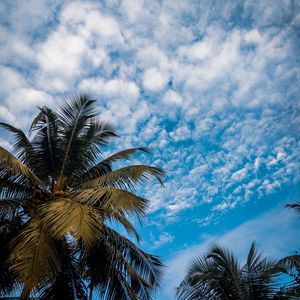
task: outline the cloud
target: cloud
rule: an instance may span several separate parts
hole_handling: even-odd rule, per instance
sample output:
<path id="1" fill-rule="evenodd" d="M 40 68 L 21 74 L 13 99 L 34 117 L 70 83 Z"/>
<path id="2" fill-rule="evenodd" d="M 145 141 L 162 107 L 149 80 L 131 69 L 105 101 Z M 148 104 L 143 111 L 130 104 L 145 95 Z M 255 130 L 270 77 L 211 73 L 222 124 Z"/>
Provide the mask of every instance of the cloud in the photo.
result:
<path id="1" fill-rule="evenodd" d="M 172 258 L 166 263 L 168 267 L 166 276 L 167 280 L 166 288 L 160 295 L 161 299 L 173 299 L 176 287 L 184 277 L 186 272 L 187 267 L 193 257 L 199 256 L 206 252 L 211 244 L 217 243 L 231 250 L 243 261 L 246 256 L 252 241 L 256 242 L 258 247 L 267 257 L 276 258 L 280 258 L 290 254 L 294 251 L 299 250 L 300 244 L 295 238 L 299 230 L 300 225 L 298 216 L 293 212 L 287 209 L 280 207 L 257 217 L 242 224 L 232 229 L 226 233 L 220 236 L 204 236 L 199 244 L 195 244 L 184 249 L 179 252 L 174 254 Z"/>
<path id="2" fill-rule="evenodd" d="M 0 106 L 0 116 L 1 120 L 2 120 L 7 123 L 14 124 L 17 122 L 14 114 L 9 111 L 5 106 Z"/>
<path id="3" fill-rule="evenodd" d="M 139 96 L 139 90 L 135 82 L 131 81 L 126 81 L 122 79 L 114 79 L 106 81 L 102 78 L 92 77 L 94 78 L 84 79 L 82 80 L 79 86 L 79 88 L 83 91 L 95 94 L 109 99 L 114 98 L 124 98 L 128 102 L 132 102 L 136 103 L 136 101 Z"/>
<path id="4" fill-rule="evenodd" d="M 163 89 L 167 83 L 168 77 L 157 69 L 155 68 L 150 68 L 146 70 L 143 75 L 143 85 L 145 89 L 152 91 L 159 91 Z"/>
<path id="5" fill-rule="evenodd" d="M 290 1 L 270 1 L 259 3 L 248 1 L 209 2 L 182 1 L 174 6 L 172 1 L 145 1 L 135 0 L 118 2 L 76 1 L 62 4 L 58 1 L 29 1 L 27 6 L 18 0 L 15 5 L 0 3 L 2 48 L 0 55 L 1 100 L 0 107 L 1 119 L 24 127 L 28 125 L 37 105 L 52 105 L 62 102 L 66 96 L 79 91 L 86 91 L 99 100 L 99 109 L 104 120 L 114 123 L 122 136 L 113 147 L 120 148 L 144 145 L 151 147 L 155 155 L 146 162 L 164 167 L 168 174 L 166 187 L 163 191 L 154 184 L 140 190 L 152 200 L 150 210 L 154 214 L 180 219 L 181 213 L 206 206 L 213 217 L 199 216 L 207 225 L 230 209 L 237 209 L 241 204 L 276 192 L 285 187 L 299 182 L 299 142 L 295 128 L 299 128 L 298 39 L 296 32 L 299 16 L 299 7 L 293 7 Z"/>
<path id="6" fill-rule="evenodd" d="M 159 235 L 158 240 L 156 240 L 154 241 L 152 246 L 150 248 L 154 250 L 166 245 L 167 244 L 172 243 L 175 237 L 167 232 L 163 232 Z"/>
<path id="7" fill-rule="evenodd" d="M 64 7 L 60 14 L 59 25 L 56 30 L 51 31 L 46 40 L 37 45 L 37 62 L 39 66 L 41 79 L 39 84 L 45 89 L 51 89 L 58 92 L 64 92 L 73 87 L 79 77 L 102 65 L 107 55 L 107 47 L 116 47 L 123 43 L 123 38 L 117 21 L 111 16 L 104 14 L 101 9 L 101 6 L 88 2 L 77 1 L 69 4 Z"/>
<path id="8" fill-rule="evenodd" d="M 173 90 L 168 90 L 164 96 L 163 98 L 163 102 L 169 105 L 181 105 L 183 101 L 182 97 Z"/>
<path id="9" fill-rule="evenodd" d="M 138 20 L 143 13 L 143 9 L 144 9 L 142 0 L 125 0 L 127 1 L 122 1 L 121 5 L 121 9 L 129 22 L 132 23 Z"/>

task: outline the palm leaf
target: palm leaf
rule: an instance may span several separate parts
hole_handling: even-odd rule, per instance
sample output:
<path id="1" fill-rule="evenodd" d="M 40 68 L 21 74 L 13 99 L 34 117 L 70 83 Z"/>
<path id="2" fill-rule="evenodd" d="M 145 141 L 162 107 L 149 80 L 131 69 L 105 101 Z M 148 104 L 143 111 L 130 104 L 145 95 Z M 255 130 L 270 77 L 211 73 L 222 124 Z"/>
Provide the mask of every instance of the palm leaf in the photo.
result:
<path id="1" fill-rule="evenodd" d="M 106 174 L 112 171 L 112 167 L 113 163 L 118 161 L 121 160 L 130 160 L 132 155 L 139 151 L 145 152 L 146 153 L 150 153 L 149 149 L 144 147 L 140 147 L 138 148 L 133 148 L 120 151 L 110 156 L 94 166 L 81 176 L 78 181 L 80 182 L 84 182 Z"/>
<path id="2" fill-rule="evenodd" d="M 10 198 L 14 197 L 18 198 L 22 197 L 22 198 L 31 196 L 33 188 L 32 187 L 26 178 L 18 176 L 17 177 L 5 178 L 0 178 L 0 197 L 5 198 Z"/>
<path id="3" fill-rule="evenodd" d="M 52 277 L 54 273 L 60 271 L 61 267 L 55 248 L 54 241 L 48 233 L 44 229 L 38 220 L 31 220 L 12 243 L 12 252 L 9 259 L 13 271 L 16 273 L 18 280 L 24 283 L 24 288 L 22 294 L 22 299 L 26 298 L 31 290 L 37 288 L 41 285 L 46 284 L 48 280 Z"/>
<path id="4" fill-rule="evenodd" d="M 94 189 L 85 189 L 80 191 L 67 194 L 67 197 L 81 203 L 94 206 L 98 206 L 104 209 L 110 208 L 116 212 L 121 211 L 125 213 L 133 213 L 137 215 L 144 215 L 149 201 L 138 196 L 128 191 L 116 188 L 98 188 Z"/>
<path id="5" fill-rule="evenodd" d="M 72 146 L 80 133 L 85 127 L 89 119 L 95 117 L 95 108 L 94 106 L 95 100 L 93 100 L 86 95 L 79 95 L 66 102 L 63 106 L 60 107 L 59 116 L 62 123 L 64 139 L 65 143 L 64 148 L 64 154 L 58 180 L 58 187 L 62 184 L 63 177 L 68 161 L 70 161 L 70 151 L 72 150 Z M 76 151 L 80 149 L 74 149 Z"/>
<path id="6" fill-rule="evenodd" d="M 294 269 L 299 269 L 300 272 L 300 256 L 299 254 L 295 254 L 283 258 L 278 261 L 277 266 L 278 268 L 284 272 L 284 273 L 289 274 L 290 271 Z"/>
<path id="7" fill-rule="evenodd" d="M 21 160 L 23 163 L 31 165 L 31 166 L 34 165 L 34 149 L 31 143 L 28 139 L 23 131 L 11 125 L 1 122 L 0 123 L 0 127 L 1 127 L 5 129 L 14 134 L 15 142 L 14 146 L 13 144 L 13 149 L 16 153 L 17 158 Z"/>
<path id="8" fill-rule="evenodd" d="M 0 199 L 0 216 L 5 216 L 10 213 L 13 213 L 25 203 L 29 201 L 29 199 L 23 198 L 2 198 L 4 199 Z"/>
<path id="9" fill-rule="evenodd" d="M 125 214 L 121 212 L 117 212 L 112 209 L 105 209 L 103 214 L 106 220 L 112 221 L 116 221 L 122 225 L 124 227 L 128 234 L 133 234 L 137 240 L 138 241 L 140 241 L 140 237 L 138 233 L 134 227 L 126 218 Z"/>
<path id="10" fill-rule="evenodd" d="M 247 290 L 250 297 L 260 300 L 273 297 L 276 285 L 274 281 L 275 277 L 279 272 L 279 270 L 276 266 L 276 260 L 272 261 L 265 258 L 257 250 L 254 241 L 251 245 L 247 258 L 247 263 L 243 266 L 242 270 L 244 277 L 244 281 L 248 286 Z"/>
<path id="11" fill-rule="evenodd" d="M 132 165 L 134 166 L 129 166 L 121 168 L 104 175 L 88 181 L 84 182 L 82 185 L 83 188 L 108 187 L 113 187 L 126 188 L 128 187 L 132 189 L 134 185 L 134 183 L 138 183 L 149 179 L 150 176 L 154 176 L 163 186 L 163 179 L 164 173 L 162 169 L 151 166 L 143 165 Z"/>
<path id="12" fill-rule="evenodd" d="M 222 288 L 226 288 L 229 294 L 235 295 L 235 299 L 243 299 L 245 294 L 245 288 L 243 284 L 242 277 L 242 273 L 241 273 L 239 264 L 232 252 L 218 245 L 214 245 L 207 256 L 208 259 L 212 259 L 215 264 L 218 265 L 223 275 L 227 274 L 226 275 L 226 281 L 225 278 L 220 281 Z"/>
<path id="13" fill-rule="evenodd" d="M 22 226 L 22 222 L 20 217 L 16 216 L 13 218 L 8 219 L 1 216 L 0 219 L 0 242 L 1 240 L 0 247 L 0 296 L 5 296 L 12 293 L 12 292 L 16 291 L 16 292 L 21 290 L 21 285 L 12 271 L 11 267 L 8 262 L 8 259 L 10 255 L 10 250 L 8 246 L 14 238 L 18 235 L 19 231 Z"/>
<path id="14" fill-rule="evenodd" d="M 35 150 L 35 168 L 36 172 L 42 176 L 45 180 L 49 180 L 49 174 L 51 177 L 51 181 L 53 182 L 55 177 L 59 171 L 59 169 L 61 166 L 62 154 L 62 150 L 60 146 L 60 138 L 59 138 L 61 123 L 57 114 L 49 108 L 45 107 L 40 108 L 40 112 L 37 116 L 33 121 L 30 129 L 30 133 L 34 132 L 35 135 L 32 141 L 33 146 Z"/>
<path id="15" fill-rule="evenodd" d="M 35 175 L 33 171 L 32 171 L 24 164 L 9 152 L 2 147 L 0 145 L 0 167 L 4 169 L 0 172 L 7 172 L 9 175 L 14 176 L 18 176 L 21 174 L 30 179 L 33 183 L 37 184 L 41 184 L 41 180 Z"/>
<path id="16" fill-rule="evenodd" d="M 66 170 L 66 174 L 68 177 L 68 184 L 73 184 L 89 169 L 94 166 L 96 162 L 101 154 L 101 147 L 105 146 L 110 138 L 117 136 L 112 126 L 108 123 L 104 123 L 97 119 L 92 119 L 87 121 L 86 125 L 76 137 L 70 149 L 68 163 L 68 167 Z"/>
<path id="17" fill-rule="evenodd" d="M 86 205 L 81 204 L 65 198 L 58 198 L 57 200 L 46 204 L 41 208 L 41 217 L 43 225 L 48 229 L 53 237 L 59 239 L 63 239 L 67 234 L 71 234 L 75 238 L 77 242 L 82 241 L 85 249 L 89 250 L 99 237 L 103 228 L 103 220 L 99 209 Z"/>
<path id="18" fill-rule="evenodd" d="M 152 255 L 147 254 L 126 238 L 115 231 L 106 227 L 105 233 L 102 238 L 88 255 L 85 260 L 87 263 L 87 272 L 90 277 L 91 285 L 99 289 L 102 298 L 106 300 L 113 299 L 151 299 L 156 288 L 160 285 L 164 266 L 158 258 Z"/>
<path id="19" fill-rule="evenodd" d="M 57 249 L 60 254 L 60 259 L 63 264 L 64 268 L 60 272 L 56 273 L 52 280 L 39 291 L 38 296 L 39 299 L 51 300 L 62 299 L 70 299 L 87 300 L 87 292 L 86 287 L 78 261 L 78 253 L 72 249 L 66 239 L 63 241 L 56 241 L 56 245 Z"/>

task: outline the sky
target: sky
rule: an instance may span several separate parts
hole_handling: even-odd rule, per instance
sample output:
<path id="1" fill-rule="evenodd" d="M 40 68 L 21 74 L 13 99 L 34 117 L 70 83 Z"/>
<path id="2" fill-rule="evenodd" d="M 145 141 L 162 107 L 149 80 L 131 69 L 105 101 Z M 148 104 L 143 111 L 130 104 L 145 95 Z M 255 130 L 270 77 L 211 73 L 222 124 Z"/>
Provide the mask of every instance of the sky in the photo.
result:
<path id="1" fill-rule="evenodd" d="M 79 92 L 87 93 L 97 100 L 102 119 L 113 124 L 121 137 L 105 150 L 103 155 L 129 147 L 146 146 L 152 150 L 152 156 L 139 155 L 133 162 L 137 161 L 161 167 L 167 172 L 164 188 L 153 180 L 139 187 L 136 192 L 150 200 L 150 207 L 139 231 L 142 237 L 141 247 L 147 251 L 161 256 L 167 266 L 164 285 L 155 299 L 175 300 L 174 289 L 184 277 L 186 267 L 193 256 L 201 255 L 215 242 L 231 249 L 243 260 L 253 240 L 268 257 L 279 258 L 300 249 L 299 235 L 300 219 L 294 212 L 285 208 L 285 204 L 300 201 L 300 134 L 300 91 L 299 86 L 300 2 L 295 0 L 233 1 L 210 0 L 186 1 L 125 0 L 89 1 L 4 0 L 0 2 L 0 120 L 27 130 L 31 120 L 38 112 L 37 107 L 45 105 L 55 108 L 69 97 Z M 5 132 L 0 131 L 0 144 L 9 150 L 12 142 Z"/>

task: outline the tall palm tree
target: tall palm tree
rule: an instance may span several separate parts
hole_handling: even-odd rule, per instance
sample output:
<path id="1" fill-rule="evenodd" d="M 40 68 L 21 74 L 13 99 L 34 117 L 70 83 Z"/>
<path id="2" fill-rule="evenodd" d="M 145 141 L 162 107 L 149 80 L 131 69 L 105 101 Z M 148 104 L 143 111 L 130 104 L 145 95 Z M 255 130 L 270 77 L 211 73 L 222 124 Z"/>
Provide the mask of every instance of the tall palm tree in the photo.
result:
<path id="1" fill-rule="evenodd" d="M 249 300 L 272 299 L 275 293 L 274 286 L 274 277 L 278 272 L 275 261 L 271 261 L 265 258 L 258 252 L 254 243 L 252 243 L 247 258 L 246 262 L 242 267 L 232 252 L 217 245 L 213 246 L 205 255 L 194 258 L 188 269 L 188 274 L 177 289 L 177 295 L 179 300 L 194 300 L 198 299 L 209 300 Z"/>
<path id="2" fill-rule="evenodd" d="M 128 160 L 137 152 L 149 153 L 148 148 L 134 148 L 121 151 L 101 160 L 101 150 L 112 138 L 117 136 L 111 125 L 101 122 L 97 116 L 95 100 L 85 95 L 79 95 L 69 100 L 56 112 L 47 107 L 43 107 L 32 123 L 29 137 L 20 129 L 2 122 L 0 126 L 14 135 L 13 153 L 0 146 L 0 292 L 4 294 L 21 289 L 21 299 L 27 299 L 32 294 L 44 299 L 91 299 L 95 288 L 104 299 L 152 299 L 153 292 L 160 283 L 163 265 L 159 258 L 143 251 L 127 238 L 108 226 L 113 222 L 118 222 L 139 240 L 139 235 L 128 218 L 144 216 L 149 201 L 134 194 L 134 186 L 154 176 L 162 185 L 163 171 L 156 167 L 145 165 L 131 165 L 115 169 L 112 164 L 124 160 Z"/>

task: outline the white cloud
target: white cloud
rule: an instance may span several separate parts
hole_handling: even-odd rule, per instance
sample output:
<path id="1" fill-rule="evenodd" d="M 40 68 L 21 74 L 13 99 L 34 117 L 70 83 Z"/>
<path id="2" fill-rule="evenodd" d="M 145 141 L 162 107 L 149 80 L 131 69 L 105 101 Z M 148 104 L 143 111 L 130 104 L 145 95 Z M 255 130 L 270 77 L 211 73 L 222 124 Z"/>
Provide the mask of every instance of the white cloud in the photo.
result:
<path id="1" fill-rule="evenodd" d="M 159 236 L 158 238 L 159 239 L 154 241 L 152 246 L 150 248 L 154 250 L 155 249 L 161 248 L 161 247 L 166 245 L 167 244 L 172 243 L 175 237 L 167 232 L 162 232 Z"/>
<path id="2" fill-rule="evenodd" d="M 21 74 L 11 68 L 3 66 L 1 66 L 0 69 L 0 73 L 1 83 L 2 83 L 0 87 L 1 92 L 6 95 L 10 92 L 15 89 L 23 86 L 26 84 L 24 79 L 21 75 Z"/>
<path id="3" fill-rule="evenodd" d="M 49 107 L 53 105 L 53 98 L 45 92 L 37 90 L 30 88 L 21 88 L 14 91 L 14 94 L 9 96 L 6 100 L 7 104 L 10 109 L 18 112 L 19 111 L 31 111 L 33 107 L 41 106 L 46 103 Z"/>
<path id="4" fill-rule="evenodd" d="M 158 69 L 154 68 L 148 68 L 143 74 L 143 85 L 145 89 L 152 91 L 158 91 L 162 90 L 165 86 L 167 82 L 168 78 L 165 74 L 159 71 Z"/>
<path id="5" fill-rule="evenodd" d="M 113 98 L 121 98 L 126 99 L 126 102 L 135 103 L 139 95 L 139 90 L 135 82 L 131 81 L 126 81 L 122 79 L 114 79 L 105 81 L 103 78 L 98 78 L 95 77 L 87 79 L 83 79 L 79 85 L 80 89 L 86 92 L 93 93 L 93 94 L 103 96 L 110 99 Z"/>
<path id="6" fill-rule="evenodd" d="M 64 7 L 60 15 L 60 22 L 58 27 L 49 34 L 46 41 L 44 41 L 37 46 L 37 59 L 40 69 L 40 79 L 39 83 L 44 89 L 49 90 L 54 89 L 59 92 L 64 92 L 73 87 L 79 77 L 88 73 L 103 64 L 107 54 L 106 47 L 116 47 L 123 44 L 123 38 L 117 21 L 111 16 L 104 14 L 101 10 L 101 6 L 87 2 L 76 1 L 69 4 Z"/>
<path id="7" fill-rule="evenodd" d="M 143 1 L 141 0 L 123 0 L 121 4 L 121 8 L 122 12 L 126 15 L 127 18 L 130 23 L 137 21 L 143 14 Z"/>
<path id="8" fill-rule="evenodd" d="M 16 124 L 17 121 L 16 120 L 15 115 L 8 110 L 5 106 L 0 106 L 0 119 L 7 123 L 14 124 Z"/>
<path id="9" fill-rule="evenodd" d="M 242 180 L 246 177 L 248 169 L 246 168 L 247 167 L 243 168 L 237 171 L 231 176 L 233 180 L 237 181 L 241 181 Z"/>
<path id="10" fill-rule="evenodd" d="M 186 126 L 178 126 L 175 131 L 171 132 L 170 131 L 170 136 L 175 142 L 182 141 L 186 140 L 191 138 L 191 130 Z"/>
<path id="11" fill-rule="evenodd" d="M 155 67 L 162 70 L 168 70 L 169 68 L 169 61 L 167 56 L 165 52 L 156 45 L 155 44 L 151 44 L 146 46 L 145 45 L 143 46 L 139 49 L 137 49 L 137 62 L 140 67 L 145 68 L 151 68 Z"/>
<path id="12" fill-rule="evenodd" d="M 200 61 L 204 59 L 206 59 L 210 56 L 214 54 L 215 50 L 213 47 L 213 39 L 206 37 L 206 38 L 200 41 L 195 43 L 188 47 L 184 46 L 179 48 L 178 51 L 179 55 L 181 55 L 185 57 L 190 61 L 196 61 L 194 62 Z"/>
<path id="13" fill-rule="evenodd" d="M 168 90 L 164 96 L 163 98 L 163 102 L 169 105 L 181 105 L 183 101 L 181 96 L 173 90 Z"/>

